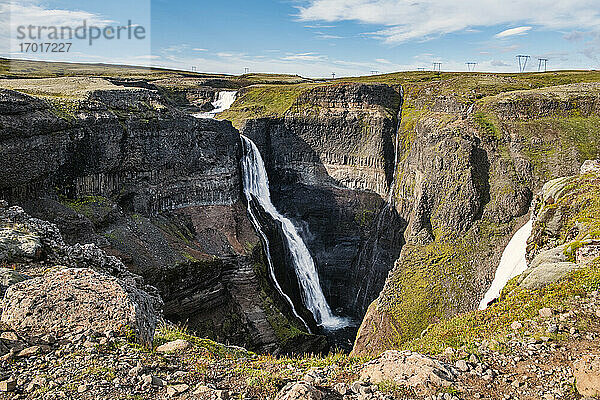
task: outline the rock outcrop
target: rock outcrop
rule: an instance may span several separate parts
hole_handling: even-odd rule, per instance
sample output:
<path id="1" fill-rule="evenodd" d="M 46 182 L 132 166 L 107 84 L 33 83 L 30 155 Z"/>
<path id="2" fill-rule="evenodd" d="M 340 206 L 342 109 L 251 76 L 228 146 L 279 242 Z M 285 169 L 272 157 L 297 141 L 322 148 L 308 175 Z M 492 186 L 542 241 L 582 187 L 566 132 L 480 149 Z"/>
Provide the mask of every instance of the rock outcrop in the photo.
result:
<path id="1" fill-rule="evenodd" d="M 532 261 L 525 272 L 519 276 L 518 281 L 519 285 L 528 289 L 535 289 L 558 281 L 565 276 L 578 267 L 576 263 L 568 261 L 568 257 L 565 253 L 567 246 L 564 245 L 540 252 Z"/>
<path id="2" fill-rule="evenodd" d="M 5 227 L 0 230 L 0 260 L 27 259 L 32 260 L 39 257 L 42 247 L 38 237 L 34 236 L 29 233 L 20 231 L 16 229 Z"/>
<path id="3" fill-rule="evenodd" d="M 595 220 L 597 210 L 594 206 L 600 182 L 600 169 L 595 168 L 596 161 L 588 160 L 582 166 L 580 175 L 557 178 L 545 184 L 540 192 L 535 196 L 532 208 L 533 229 L 527 245 L 527 257 L 530 261 L 527 269 L 518 279 L 518 285 L 523 288 L 534 289 L 556 282 L 568 275 L 574 270 L 586 266 L 600 256 L 600 240 L 598 240 L 597 227 Z"/>
<path id="4" fill-rule="evenodd" d="M 117 278 L 96 272 L 88 268 L 69 268 L 48 273 L 9 287 L 3 300 L 1 321 L 21 333 L 32 336 L 42 336 L 48 334 L 58 336 L 90 329 L 97 332 L 114 331 L 118 336 L 132 334 L 141 343 L 148 345 L 152 343 L 157 322 L 160 316 L 154 306 L 152 297 L 145 292 Z"/>
<path id="5" fill-rule="evenodd" d="M 24 257 L 21 253 L 22 242 L 9 240 L 4 242 L 6 249 L 0 260 L 5 265 L 12 265 L 25 272 L 32 272 L 31 276 L 43 274 L 46 268 L 59 265 L 70 268 L 88 268 L 105 275 L 115 277 L 152 295 L 156 311 L 160 313 L 162 302 L 155 288 L 145 284 L 141 276 L 131 273 L 117 257 L 110 256 L 93 244 L 82 245 L 78 243 L 71 245 L 65 243 L 56 225 L 30 216 L 22 208 L 17 206 L 9 207 L 5 201 L 0 200 L 0 227 L 7 237 L 11 238 L 19 235 L 36 244 L 36 250 L 31 257 Z"/>
<path id="6" fill-rule="evenodd" d="M 132 333 L 141 343 L 151 344 L 157 322 L 161 319 L 162 302 L 155 288 L 144 283 L 141 277 L 128 271 L 120 260 L 107 254 L 94 245 L 66 245 L 55 225 L 29 216 L 19 207 L 8 207 L 4 201 L 0 201 L 0 227 L 4 251 L 0 256 L 0 262 L 4 265 L 12 265 L 12 269 L 5 268 L 1 285 L 4 295 L 1 320 L 23 334 L 34 336 L 42 336 L 49 333 L 61 335 L 87 329 L 104 332 L 109 330 L 123 334 Z"/>
<path id="7" fill-rule="evenodd" d="M 583 396 L 590 397 L 600 396 L 600 356 L 596 355 L 586 355 L 574 363 L 574 375 L 576 382 L 577 391 Z"/>
<path id="8" fill-rule="evenodd" d="M 393 382 L 399 385 L 419 388 L 421 390 L 435 391 L 440 388 L 450 386 L 457 378 L 457 373 L 453 367 L 430 357 L 408 351 L 403 352 L 392 350 L 388 350 L 376 359 L 367 363 L 361 368 L 360 375 L 361 380 L 369 381 L 373 383 Z"/>
<path id="9" fill-rule="evenodd" d="M 292 382 L 285 386 L 276 396 L 276 400 L 322 400 L 324 397 L 323 393 L 316 388 L 309 384 L 302 382 Z"/>

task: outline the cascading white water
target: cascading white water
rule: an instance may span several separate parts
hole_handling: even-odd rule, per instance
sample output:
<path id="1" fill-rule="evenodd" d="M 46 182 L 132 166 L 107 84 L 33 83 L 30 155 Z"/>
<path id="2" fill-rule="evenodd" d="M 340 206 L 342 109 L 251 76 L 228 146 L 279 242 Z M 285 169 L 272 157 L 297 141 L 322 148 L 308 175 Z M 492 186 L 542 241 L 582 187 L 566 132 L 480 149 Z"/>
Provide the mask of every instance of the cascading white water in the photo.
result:
<path id="1" fill-rule="evenodd" d="M 263 161 L 257 146 L 248 138 L 241 135 L 242 143 L 244 147 L 244 154 L 242 160 L 242 168 L 244 184 L 244 192 L 249 203 L 255 199 L 264 210 L 274 219 L 280 222 L 285 237 L 285 241 L 290 253 L 301 290 L 304 304 L 313 315 L 318 324 L 329 330 L 339 329 L 349 325 L 349 320 L 333 315 L 321 288 L 317 271 L 313 260 L 304 242 L 299 235 L 296 228 L 291 221 L 280 214 L 271 202 L 268 179 Z M 278 290 L 290 303 L 294 312 L 298 316 L 289 297 L 284 294 L 276 280 L 268 248 L 267 256 L 269 260 L 272 278 Z M 251 218 L 256 228 L 260 233 L 268 247 L 268 242 L 249 206 Z"/>
<path id="2" fill-rule="evenodd" d="M 238 91 L 220 91 L 217 95 L 216 100 L 212 102 L 214 109 L 208 112 L 203 112 L 194 114 L 195 117 L 200 118 L 214 118 L 216 114 L 217 114 L 226 110 L 229 109 L 234 102 Z"/>
<path id="3" fill-rule="evenodd" d="M 524 272 L 527 268 L 526 253 L 527 240 L 531 234 L 532 230 L 533 221 L 531 220 L 516 232 L 507 245 L 503 253 L 493 281 L 491 286 L 480 303 L 479 308 L 481 310 L 486 309 L 489 302 L 499 297 L 500 293 L 508 281 Z"/>

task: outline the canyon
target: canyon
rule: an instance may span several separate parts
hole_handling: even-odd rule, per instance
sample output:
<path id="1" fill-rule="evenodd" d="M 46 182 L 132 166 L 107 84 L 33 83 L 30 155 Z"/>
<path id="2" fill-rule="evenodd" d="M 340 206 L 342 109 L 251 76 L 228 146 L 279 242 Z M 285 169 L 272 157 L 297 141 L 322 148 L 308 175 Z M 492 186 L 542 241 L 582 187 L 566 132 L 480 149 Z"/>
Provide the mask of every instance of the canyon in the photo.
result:
<path id="1" fill-rule="evenodd" d="M 67 243 L 92 243 L 122 259 L 127 268 L 157 288 L 163 300 L 165 319 L 185 324 L 199 336 L 265 353 L 326 352 L 331 346 L 351 350 L 357 355 L 374 355 L 418 337 L 432 324 L 477 308 L 492 281 L 504 249 L 515 232 L 527 222 L 531 201 L 547 180 L 577 173 L 584 160 L 600 157 L 600 138 L 594 128 L 600 112 L 600 75 L 593 73 L 528 74 L 520 75 L 401 73 L 382 76 L 319 82 L 305 80 L 273 82 L 264 77 L 195 77 L 180 75 L 153 77 L 53 77 L 0 79 L 0 160 L 0 198 L 58 226 Z M 292 225 L 314 261 L 321 291 L 333 314 L 352 320 L 354 326 L 336 333 L 326 331 L 306 303 L 279 220 L 245 192 L 242 162 L 245 152 L 241 134 L 253 142 L 264 161 L 272 205 Z M 215 103 L 236 89 L 235 101 L 227 111 Z M 193 116 L 212 112 L 212 102 L 217 106 L 216 119 Z"/>

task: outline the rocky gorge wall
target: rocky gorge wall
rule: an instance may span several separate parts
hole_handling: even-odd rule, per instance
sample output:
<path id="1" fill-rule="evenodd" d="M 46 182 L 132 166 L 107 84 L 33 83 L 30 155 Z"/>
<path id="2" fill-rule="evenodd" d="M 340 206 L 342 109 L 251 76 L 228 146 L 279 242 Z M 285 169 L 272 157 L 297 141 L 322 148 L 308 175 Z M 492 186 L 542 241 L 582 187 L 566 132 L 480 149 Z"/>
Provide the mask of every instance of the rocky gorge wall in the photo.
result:
<path id="1" fill-rule="evenodd" d="M 28 95 L 18 90 L 0 89 L 0 156 L 3 166 L 0 176 L 0 198 L 22 206 L 33 215 L 56 223 L 69 243 L 94 243 L 123 260 L 127 267 L 158 288 L 165 304 L 164 311 L 168 319 L 185 324 L 200 335 L 267 352 L 318 351 L 327 347 L 322 337 L 306 335 L 299 329 L 286 304 L 273 295 L 264 270 L 264 261 L 258 239 L 247 217 L 245 203 L 242 198 L 239 133 L 227 122 L 194 118 L 178 109 L 160 91 L 146 88 L 124 88 L 94 78 L 83 81 L 79 79 L 37 80 L 34 87 L 50 86 L 53 95 Z M 102 90 L 87 90 L 70 95 L 67 88 L 79 85 L 88 88 L 101 85 Z M 21 83 L 13 81 L 6 85 L 12 87 Z"/>
<path id="2" fill-rule="evenodd" d="M 403 108 L 403 117 L 399 133 L 403 144 L 396 171 L 396 186 L 394 190 L 394 203 L 399 215 L 408 222 L 405 234 L 406 243 L 378 298 L 370 306 L 359 332 L 354 349 L 355 354 L 373 354 L 388 348 L 401 347 L 406 341 L 419 336 L 428 325 L 464 311 L 475 309 L 492 279 L 502 251 L 513 233 L 525 222 L 533 195 L 547 179 L 576 173 L 584 159 L 597 157 L 600 151 L 597 130 L 593 127 L 598 118 L 598 84 L 579 84 L 500 94 L 487 97 L 473 104 L 458 102 L 449 108 L 447 96 L 440 95 L 446 101 L 436 101 L 436 94 L 444 90 L 443 82 L 428 84 L 428 99 L 421 98 L 422 91 L 408 89 Z"/>
<path id="3" fill-rule="evenodd" d="M 78 198 L 88 195 L 119 196 L 121 205 L 133 212 L 155 213 L 184 206 L 224 204 L 230 205 L 239 200 L 240 175 L 237 166 L 237 154 L 239 147 L 236 131 L 225 123 L 208 120 L 198 120 L 166 107 L 156 92 L 143 89 L 93 91 L 86 100 L 45 102 L 14 91 L 2 91 L 2 158 L 5 162 L 0 178 L 3 197 L 16 201 L 36 191 L 58 187 L 66 197 Z"/>

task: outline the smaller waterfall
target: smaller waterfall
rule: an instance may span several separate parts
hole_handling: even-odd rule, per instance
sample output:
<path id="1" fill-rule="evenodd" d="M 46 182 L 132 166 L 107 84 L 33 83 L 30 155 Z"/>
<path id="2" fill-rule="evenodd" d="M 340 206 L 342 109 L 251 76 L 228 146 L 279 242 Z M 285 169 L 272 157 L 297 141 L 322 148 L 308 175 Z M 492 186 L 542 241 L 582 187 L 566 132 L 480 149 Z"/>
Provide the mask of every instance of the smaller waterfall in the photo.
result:
<path id="1" fill-rule="evenodd" d="M 505 249 L 503 253 L 493 281 L 491 286 L 480 303 L 479 308 L 481 310 L 486 309 L 489 302 L 499 297 L 500 293 L 508 281 L 524 272 L 527 269 L 526 252 L 527 241 L 532 231 L 533 220 L 530 220 L 514 234 Z"/>
<path id="2" fill-rule="evenodd" d="M 279 213 L 271 202 L 268 179 L 262 158 L 256 145 L 248 138 L 241 135 L 242 143 L 244 147 L 244 154 L 242 160 L 242 168 L 244 184 L 244 192 L 249 203 L 254 199 L 273 219 L 280 222 L 286 240 L 284 244 L 289 248 L 297 278 L 300 285 L 303 302 L 307 308 L 314 316 L 316 323 L 330 330 L 343 328 L 349 325 L 349 321 L 344 318 L 334 316 L 326 300 L 321 288 L 315 264 L 304 242 L 299 235 L 296 228 L 290 220 Z M 295 314 L 299 317 L 289 297 L 283 292 L 276 279 L 268 248 L 266 249 L 271 275 L 279 292 L 289 301 Z M 268 247 L 268 242 L 266 236 L 261 230 L 257 220 L 249 207 L 251 218 L 253 223 Z"/>
<path id="3" fill-rule="evenodd" d="M 230 108 L 233 103 L 236 99 L 237 91 L 219 91 L 216 100 L 212 102 L 213 107 L 216 107 L 211 111 L 207 112 L 203 112 L 194 114 L 195 117 L 200 118 L 214 118 L 216 114 L 224 111 Z"/>

